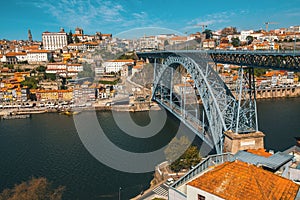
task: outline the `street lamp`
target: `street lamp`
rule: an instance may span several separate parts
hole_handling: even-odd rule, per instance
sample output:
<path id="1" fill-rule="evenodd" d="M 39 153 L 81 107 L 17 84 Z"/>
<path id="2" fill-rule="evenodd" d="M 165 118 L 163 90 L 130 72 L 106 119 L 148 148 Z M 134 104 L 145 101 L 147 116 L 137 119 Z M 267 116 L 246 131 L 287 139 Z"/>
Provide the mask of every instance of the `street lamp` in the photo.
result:
<path id="1" fill-rule="evenodd" d="M 121 200 L 121 189 L 123 188 L 119 187 L 119 200 Z"/>

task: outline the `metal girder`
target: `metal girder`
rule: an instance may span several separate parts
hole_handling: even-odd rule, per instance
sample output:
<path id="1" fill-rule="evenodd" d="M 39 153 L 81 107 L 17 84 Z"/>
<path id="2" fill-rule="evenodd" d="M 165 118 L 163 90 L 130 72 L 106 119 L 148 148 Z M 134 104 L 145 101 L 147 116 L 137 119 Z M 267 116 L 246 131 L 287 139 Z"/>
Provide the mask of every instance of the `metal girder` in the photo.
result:
<path id="1" fill-rule="evenodd" d="M 212 52 L 211 57 L 214 61 L 218 63 L 231 64 L 247 66 L 252 67 L 258 67 L 276 69 L 292 70 L 299 71 L 300 69 L 299 63 L 300 61 L 300 56 L 284 55 L 270 55 L 256 54 L 258 55 L 252 54 L 235 54 L 217 53 L 213 53 Z"/>
<path id="2" fill-rule="evenodd" d="M 174 64 L 179 64 L 183 66 L 192 77 L 199 94 L 202 100 L 204 109 L 206 114 L 212 139 L 217 152 L 221 153 L 223 149 L 223 131 L 230 130 L 236 133 L 245 133 L 258 131 L 258 125 L 255 93 L 254 68 L 258 67 L 263 68 L 278 69 L 294 71 L 300 71 L 300 52 L 292 52 L 244 51 L 162 51 L 158 52 L 136 53 L 141 58 L 155 59 L 153 98 L 155 98 L 156 89 L 161 89 L 159 103 L 164 104 L 164 98 L 169 98 L 169 103 L 164 105 L 171 112 L 186 124 L 190 126 L 186 121 L 186 113 L 182 110 L 185 105 L 185 100 L 180 99 L 181 103 L 181 109 L 175 103 L 179 102 L 173 102 L 172 77 L 164 77 L 164 72 L 170 67 L 174 67 Z M 248 72 L 249 77 L 247 77 L 243 67 L 240 67 L 236 90 L 236 96 L 234 97 L 223 81 L 207 62 L 230 64 L 249 67 Z M 163 80 L 167 82 L 166 87 L 172 89 L 170 91 L 162 90 Z M 206 142 L 206 138 L 200 133 L 196 133 Z M 174 112 L 173 108 L 181 110 L 181 114 Z M 161 61 L 162 65 L 156 66 L 157 59 Z M 196 128 L 190 127 L 193 130 L 197 132 Z M 194 121 L 200 122 L 199 118 Z M 211 142 L 207 141 L 208 145 Z M 196 114 L 196 118 L 199 116 Z"/>
<path id="3" fill-rule="evenodd" d="M 198 54 L 206 54 L 208 60 L 212 60 L 217 63 L 230 64 L 241 66 L 240 65 L 257 68 L 255 67 L 263 68 L 284 70 L 295 71 L 300 71 L 300 52 L 298 51 L 293 52 L 293 51 L 287 52 L 289 51 L 280 52 L 282 51 L 227 51 L 214 50 L 204 51 L 200 51 L 192 50 L 190 51 L 169 51 L 147 52 L 138 52 L 137 54 L 139 57 L 146 58 L 146 57 L 153 58 L 157 57 L 162 58 L 166 58 L 169 56 L 175 56 L 179 54 L 191 54 L 189 53 Z"/>
<path id="4" fill-rule="evenodd" d="M 210 130 L 213 140 L 214 145 L 218 153 L 221 153 L 223 148 L 223 130 L 228 130 L 231 125 L 231 121 L 233 117 L 233 112 L 235 104 L 235 98 L 231 95 L 227 95 L 228 91 L 225 89 L 224 84 L 221 80 L 218 75 L 209 65 L 201 66 L 197 64 L 194 60 L 188 57 L 179 57 L 168 57 L 162 65 L 158 68 L 156 72 L 156 76 L 154 82 L 154 88 L 161 84 L 159 83 L 162 78 L 167 78 L 163 76 L 164 71 L 170 66 L 175 63 L 180 64 L 186 68 L 188 73 L 190 74 L 195 82 L 195 85 L 201 97 L 209 124 Z M 182 120 L 186 120 L 183 117 Z M 214 85 L 214 87 L 210 86 Z"/>
<path id="5" fill-rule="evenodd" d="M 232 130 L 236 133 L 246 133 L 258 131 L 257 112 L 256 104 L 255 91 L 254 71 L 252 67 L 248 69 L 248 73 L 249 77 L 247 77 L 243 67 L 241 67 L 238 72 L 238 77 L 236 90 L 237 102 L 234 113 L 235 115 L 232 120 Z"/>
<path id="6" fill-rule="evenodd" d="M 213 143 L 217 153 L 222 153 L 223 149 L 223 132 L 229 130 L 238 133 L 250 132 L 257 129 L 256 106 L 255 100 L 246 89 L 245 84 L 249 82 L 244 80 L 245 78 L 243 71 L 240 71 L 239 75 L 240 84 L 239 82 L 237 90 L 238 98 L 234 97 L 223 81 L 210 65 L 207 63 L 206 54 L 202 55 L 196 54 L 186 54 L 181 55 L 167 57 L 162 64 L 158 65 L 155 62 L 154 77 L 153 97 L 155 100 L 156 91 L 160 89 L 160 98 L 156 100 L 165 106 L 169 106 L 168 110 L 184 122 L 186 122 L 186 114 L 182 107 L 186 105 L 181 103 L 181 116 L 173 110 L 172 101 L 173 96 L 172 91 L 172 76 L 165 76 L 165 72 L 173 68 L 175 63 L 183 66 L 191 76 L 202 100 L 204 109 L 208 120 L 210 133 L 212 137 Z M 201 139 L 206 139 L 202 134 Z M 168 105 L 163 102 L 169 102 Z M 195 119 L 195 121 L 200 121 L 199 119 Z M 174 71 L 166 73 L 169 74 Z M 167 90 L 164 88 L 170 88 Z M 202 133 L 197 133 L 198 135 Z"/>

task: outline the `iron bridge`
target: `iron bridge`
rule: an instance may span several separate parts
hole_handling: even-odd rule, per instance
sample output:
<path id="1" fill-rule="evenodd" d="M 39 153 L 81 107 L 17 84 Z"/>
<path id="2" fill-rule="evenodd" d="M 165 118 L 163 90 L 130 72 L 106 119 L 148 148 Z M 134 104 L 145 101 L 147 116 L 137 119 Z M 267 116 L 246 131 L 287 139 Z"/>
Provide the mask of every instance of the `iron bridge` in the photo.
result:
<path id="1" fill-rule="evenodd" d="M 284 70 L 299 71 L 300 52 L 256 52 L 234 51 L 155 51 L 153 52 L 137 52 L 138 57 L 149 61 L 154 64 L 154 78 L 152 94 L 152 99 L 156 101 L 174 115 L 185 124 L 207 144 L 216 150 L 217 153 L 223 153 L 224 131 L 230 131 L 239 134 L 244 134 L 258 131 L 258 126 L 255 89 L 254 68 L 258 67 Z M 238 77 L 235 88 L 235 94 L 233 94 L 214 69 L 216 63 L 232 64 L 241 66 L 238 71 Z M 175 90 L 174 73 L 179 66 L 184 67 L 186 71 L 191 77 L 193 84 L 187 92 L 187 85 L 186 81 L 182 91 Z M 190 109 L 190 100 L 194 98 L 197 102 L 197 97 L 200 97 L 203 105 L 203 112 L 202 117 L 199 109 L 195 108 Z"/>
<path id="2" fill-rule="evenodd" d="M 142 52 L 137 52 L 138 57 L 151 59 L 156 58 L 166 58 L 170 56 L 175 56 L 179 54 L 183 55 L 184 54 L 202 54 L 207 60 L 211 60 L 216 63 L 231 64 L 241 66 L 241 65 L 250 67 L 259 68 L 275 69 L 279 70 L 300 71 L 300 65 L 299 67 L 300 59 L 300 51 L 232 51 L 210 50 L 191 50 L 187 51 L 164 51 Z"/>

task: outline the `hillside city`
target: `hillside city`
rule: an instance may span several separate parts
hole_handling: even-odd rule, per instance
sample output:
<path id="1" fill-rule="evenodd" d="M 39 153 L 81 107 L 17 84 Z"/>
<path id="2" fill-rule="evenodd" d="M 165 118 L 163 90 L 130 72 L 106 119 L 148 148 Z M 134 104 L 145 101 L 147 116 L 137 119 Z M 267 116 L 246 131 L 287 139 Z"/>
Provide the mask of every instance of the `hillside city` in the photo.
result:
<path id="1" fill-rule="evenodd" d="M 67 32 L 62 28 L 57 32 L 50 32 L 46 31 L 42 33 L 42 41 L 33 40 L 32 33 L 28 29 L 28 40 L 0 40 L 0 72 L 0 96 L 1 108 L 42 107 L 59 108 L 68 107 L 72 104 L 83 106 L 89 106 L 96 101 L 111 98 L 122 91 L 122 83 L 131 78 L 139 75 L 147 64 L 145 60 L 138 60 L 135 51 L 194 50 L 210 50 L 275 51 L 291 51 L 299 49 L 300 35 L 300 26 L 295 26 L 268 31 L 268 25 L 265 30 L 243 30 L 239 32 L 235 27 L 228 27 L 218 31 L 212 31 L 203 26 L 201 32 L 182 35 L 169 34 L 147 35 L 137 39 L 119 39 L 110 34 L 97 32 L 93 35 L 84 34 L 83 28 L 76 27 L 75 32 Z M 299 76 L 293 72 L 260 70 L 255 71 L 257 89 L 263 89 L 293 87 L 297 87 Z M 237 75 L 236 66 L 217 64 L 221 76 L 226 83 L 235 82 Z M 133 86 L 128 92 L 129 94 L 142 89 Z M 148 89 L 152 88 L 148 85 Z M 82 99 L 86 100 L 82 103 Z"/>
<path id="2" fill-rule="evenodd" d="M 41 36 L 42 41 L 33 40 L 33 35 L 29 29 L 27 40 L 0 40 L 0 116 L 11 119 L 28 114 L 48 112 L 60 112 L 70 116 L 85 109 L 96 108 L 100 110 L 111 110 L 114 104 L 117 111 L 141 111 L 160 108 L 157 103 L 151 101 L 151 95 L 153 84 L 154 68 L 149 60 L 139 58 L 136 52 L 183 51 L 232 51 L 253 52 L 257 51 L 278 52 L 289 52 L 294 53 L 300 49 L 300 26 L 294 26 L 272 30 L 268 30 L 270 23 L 266 23 L 266 30 L 245 30 L 239 31 L 234 27 L 227 27 L 217 31 L 210 30 L 203 24 L 201 32 L 178 35 L 171 33 L 152 35 L 145 35 L 137 39 L 123 39 L 116 37 L 109 33 L 96 32 L 92 35 L 85 34 L 83 29 L 77 26 L 74 30 L 66 31 L 62 28 L 56 32 L 43 32 Z M 264 133 L 259 131 L 238 133 L 231 130 L 224 130 L 224 153 L 201 157 L 197 146 L 192 145 L 187 148 L 181 156 L 173 158 L 178 147 L 188 143 L 186 137 L 174 138 L 166 150 L 166 161 L 157 165 L 149 188 L 136 196 L 133 200 L 199 199 L 300 199 L 299 185 L 300 179 L 300 137 L 296 138 L 297 144 L 282 152 L 266 151 L 264 144 Z M 254 68 L 255 82 L 255 99 L 286 97 L 300 97 L 300 72 Z M 231 91 L 235 95 L 240 66 L 217 63 L 212 61 L 208 63 L 215 69 Z M 195 82 L 189 73 L 179 66 L 177 69 L 181 75 L 178 80 L 172 80 L 174 85 L 174 93 L 185 97 L 196 92 Z M 203 111 L 203 123 L 195 125 L 201 126 L 201 133 L 206 134 L 206 124 Z M 198 96 L 197 102 L 183 102 L 183 108 L 186 104 L 197 105 L 202 101 Z M 118 187 L 118 193 L 114 197 L 121 199 L 122 188 Z M 184 119 L 191 120 L 185 110 L 182 113 Z M 172 98 L 164 99 L 166 104 L 172 102 Z M 30 181 L 33 186 L 35 181 L 40 182 L 33 177 Z M 57 192 L 58 196 L 63 194 L 62 189 Z M 174 104 L 174 115 L 178 113 Z M 164 93 L 161 85 L 161 98 Z M 195 116 L 198 117 L 198 112 L 195 108 Z"/>

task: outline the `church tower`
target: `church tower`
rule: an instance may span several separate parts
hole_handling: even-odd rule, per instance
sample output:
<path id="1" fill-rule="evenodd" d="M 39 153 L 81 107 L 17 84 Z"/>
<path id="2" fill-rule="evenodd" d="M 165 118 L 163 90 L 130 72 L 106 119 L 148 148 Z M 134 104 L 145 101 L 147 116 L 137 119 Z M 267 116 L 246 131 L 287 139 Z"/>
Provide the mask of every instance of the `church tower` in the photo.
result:
<path id="1" fill-rule="evenodd" d="M 28 31 L 28 41 L 31 42 L 33 41 L 32 38 L 31 30 L 29 28 Z"/>

